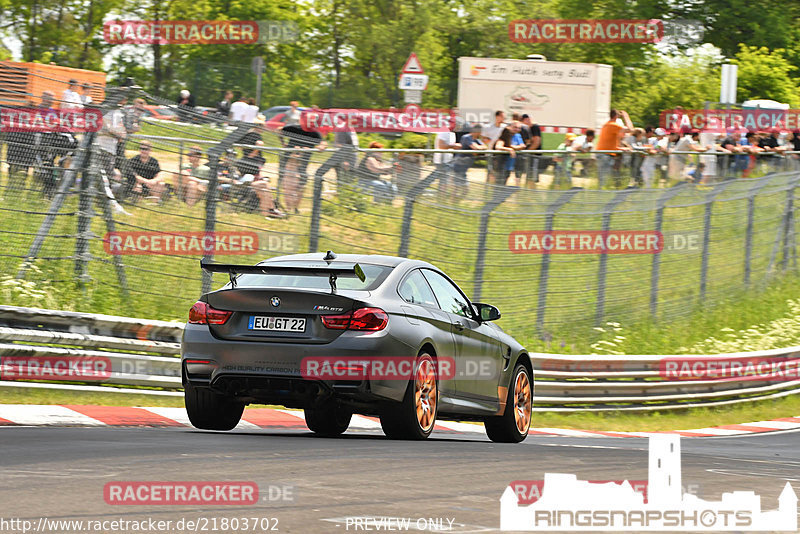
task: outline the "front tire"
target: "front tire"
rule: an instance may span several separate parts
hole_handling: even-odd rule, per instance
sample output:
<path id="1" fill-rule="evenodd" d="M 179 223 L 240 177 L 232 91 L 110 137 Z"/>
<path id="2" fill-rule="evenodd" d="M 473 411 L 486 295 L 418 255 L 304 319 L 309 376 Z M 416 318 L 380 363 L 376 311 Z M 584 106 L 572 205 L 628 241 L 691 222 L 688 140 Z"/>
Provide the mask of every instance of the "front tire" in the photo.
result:
<path id="1" fill-rule="evenodd" d="M 317 434 L 330 437 L 337 436 L 345 432 L 350 424 L 352 416 L 352 412 L 340 406 L 334 402 L 328 402 L 317 407 L 304 409 L 305 419 L 307 427 L 312 431 Z"/>
<path id="2" fill-rule="evenodd" d="M 421 353 L 415 362 L 413 378 L 408 382 L 403 401 L 386 406 L 380 416 L 381 425 L 385 435 L 391 439 L 420 440 L 426 439 L 431 433 L 434 427 L 438 411 L 438 385 L 436 367 L 434 360 L 428 353 Z"/>
<path id="3" fill-rule="evenodd" d="M 209 389 L 195 387 L 188 383 L 185 386 L 185 406 L 190 421 L 195 428 L 206 430 L 219 430 L 226 431 L 235 428 L 241 419 L 245 404 L 224 395 L 219 394 Z"/>
<path id="4" fill-rule="evenodd" d="M 486 418 L 484 424 L 487 435 L 493 442 L 508 443 L 518 443 L 526 439 L 532 417 L 533 387 L 529 372 L 525 364 L 517 364 L 512 375 L 512 379 L 508 389 L 505 409 L 503 415 Z"/>

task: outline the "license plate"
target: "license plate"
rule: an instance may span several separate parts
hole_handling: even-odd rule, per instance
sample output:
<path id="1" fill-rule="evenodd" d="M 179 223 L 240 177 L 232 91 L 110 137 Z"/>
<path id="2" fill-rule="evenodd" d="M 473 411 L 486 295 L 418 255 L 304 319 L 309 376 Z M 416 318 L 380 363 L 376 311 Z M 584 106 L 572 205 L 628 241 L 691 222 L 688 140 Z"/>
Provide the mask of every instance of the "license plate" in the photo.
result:
<path id="1" fill-rule="evenodd" d="M 292 332 L 305 332 L 306 318 L 297 318 L 266 316 L 251 316 L 249 319 L 248 329 L 253 330 L 283 331 Z"/>

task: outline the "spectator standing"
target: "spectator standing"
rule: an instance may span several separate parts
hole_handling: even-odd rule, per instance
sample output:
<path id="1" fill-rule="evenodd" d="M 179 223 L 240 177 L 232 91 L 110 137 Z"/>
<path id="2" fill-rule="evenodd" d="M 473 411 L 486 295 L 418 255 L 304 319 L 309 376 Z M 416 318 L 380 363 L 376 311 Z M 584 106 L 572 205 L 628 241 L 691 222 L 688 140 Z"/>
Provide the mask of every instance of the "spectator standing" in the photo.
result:
<path id="1" fill-rule="evenodd" d="M 356 164 L 356 149 L 358 146 L 358 140 L 357 133 L 350 127 L 345 131 L 338 131 L 334 133 L 334 144 L 335 152 L 319 167 L 315 173 L 315 178 L 322 178 L 331 168 L 335 169 L 337 180 L 337 193 L 342 191 L 342 186 L 350 181 L 347 177 L 355 170 Z"/>
<path id="2" fill-rule="evenodd" d="M 454 197 L 458 200 L 467 195 L 468 182 L 467 173 L 474 163 L 475 157 L 472 153 L 456 154 L 453 162 L 454 174 Z M 462 150 L 486 150 L 487 146 L 481 141 L 480 136 L 482 129 L 481 124 L 475 124 L 470 127 L 469 131 L 462 136 L 459 144 Z"/>
<path id="3" fill-rule="evenodd" d="M 505 152 L 504 154 L 497 155 L 495 159 L 496 181 L 497 185 L 506 185 L 510 172 L 514 167 L 514 161 L 516 157 L 516 150 L 513 146 L 522 144 L 522 139 L 519 133 L 519 123 L 511 123 L 508 127 L 504 128 L 496 142 L 494 149 Z"/>
<path id="4" fill-rule="evenodd" d="M 789 144 L 788 147 L 790 151 L 796 152 L 800 152 L 800 129 L 796 129 L 792 131 L 788 139 Z M 796 170 L 800 169 L 800 153 L 789 154 L 792 162 L 791 169 Z"/>
<path id="5" fill-rule="evenodd" d="M 684 179 L 686 165 L 689 155 L 685 153 L 681 154 L 677 152 L 706 152 L 709 147 L 704 147 L 699 144 L 699 132 L 693 131 L 680 137 L 680 134 L 674 132 L 673 136 L 678 136 L 676 143 L 670 152 L 668 175 L 671 180 L 680 180 Z"/>
<path id="6" fill-rule="evenodd" d="M 572 144 L 577 136 L 572 133 L 567 133 L 562 143 L 558 145 L 557 150 L 566 152 L 560 153 L 553 157 L 553 162 L 555 163 L 554 172 L 554 185 L 559 186 L 562 182 L 571 183 L 572 177 L 572 158 L 568 151 L 571 151 Z"/>
<path id="7" fill-rule="evenodd" d="M 758 155 L 765 150 L 759 146 L 760 139 L 758 134 L 754 132 L 748 132 L 742 142 L 741 140 L 742 154 L 739 166 L 741 170 L 743 178 L 748 178 L 753 169 L 756 167 Z"/>
<path id="8" fill-rule="evenodd" d="M 279 178 L 279 188 L 283 184 L 282 193 L 286 201 L 286 209 L 288 213 L 299 213 L 299 205 L 303 191 L 308 180 L 307 169 L 313 149 L 325 150 L 325 144 L 319 132 L 314 130 L 305 130 L 299 125 L 284 126 L 281 131 L 286 141 L 286 148 L 299 149 L 287 153 L 282 174 Z"/>
<path id="9" fill-rule="evenodd" d="M 290 101 L 290 109 L 286 111 L 286 116 L 285 125 L 299 125 L 301 117 L 301 112 L 298 107 L 300 103 L 297 101 Z"/>
<path id="10" fill-rule="evenodd" d="M 184 89 L 180 91 L 177 101 L 179 115 L 182 121 L 187 122 L 191 122 L 192 115 L 195 105 L 195 101 L 194 97 L 188 89 Z"/>
<path id="11" fill-rule="evenodd" d="M 437 152 L 433 156 L 433 162 L 436 168 L 439 182 L 439 191 L 440 195 L 447 196 L 451 195 L 450 180 L 453 169 L 453 154 Z M 461 145 L 456 142 L 456 136 L 455 132 L 449 130 L 437 133 L 435 148 L 439 150 L 454 150 L 461 149 Z"/>
<path id="12" fill-rule="evenodd" d="M 505 112 L 501 110 L 496 110 L 493 124 L 483 126 L 482 133 L 483 140 L 490 150 L 494 149 L 495 144 L 505 128 Z M 492 179 L 496 182 L 498 181 L 497 164 L 494 160 L 499 156 L 495 154 L 490 154 L 488 161 L 492 174 Z"/>
<path id="13" fill-rule="evenodd" d="M 782 146 L 778 137 L 780 132 L 778 128 L 771 128 L 768 134 L 765 134 L 760 140 L 758 146 L 763 149 L 764 153 L 761 158 L 764 163 L 766 163 L 769 171 L 776 171 L 780 167 L 781 157 L 786 150 L 786 147 Z"/>
<path id="14" fill-rule="evenodd" d="M 83 83 L 81 87 L 82 88 L 82 92 L 80 96 L 82 105 L 85 106 L 91 105 L 93 103 L 93 99 L 91 95 L 91 84 L 87 83 Z"/>
<path id="15" fill-rule="evenodd" d="M 70 79 L 68 83 L 68 87 L 63 91 L 62 100 L 60 104 L 60 110 L 78 110 L 83 109 L 83 105 L 81 97 L 78 92 L 79 86 L 77 79 Z"/>
<path id="16" fill-rule="evenodd" d="M 584 153 L 590 155 L 580 159 L 582 166 L 580 174 L 582 176 L 586 176 L 588 169 L 596 167 L 596 161 L 592 152 L 595 140 L 595 130 L 591 129 L 587 129 L 585 134 L 576 137 L 571 146 L 572 150 L 579 153 Z"/>
<path id="17" fill-rule="evenodd" d="M 643 145 L 644 155 L 640 168 L 640 172 L 643 186 L 647 188 L 652 188 L 654 184 L 654 179 L 659 157 L 659 144 L 661 140 L 665 135 L 666 131 L 660 128 L 654 130 L 650 129 L 650 134 L 647 138 L 645 144 Z"/>
<path id="18" fill-rule="evenodd" d="M 247 109 L 244 117 L 243 122 L 251 123 L 255 123 L 259 112 L 259 108 L 256 104 L 255 99 L 251 97 L 247 99 Z"/>
<path id="19" fill-rule="evenodd" d="M 236 122 L 244 122 L 245 118 L 248 113 L 249 107 L 243 94 L 238 100 L 231 105 L 230 115 L 231 121 Z"/>
<path id="20" fill-rule="evenodd" d="M 231 90 L 226 91 L 223 99 L 217 104 L 216 111 L 217 114 L 221 119 L 226 120 L 228 119 L 231 113 L 232 100 L 234 95 Z"/>
<path id="21" fill-rule="evenodd" d="M 542 136 L 540 126 L 532 121 L 531 117 L 527 114 L 523 114 L 521 118 L 523 139 L 526 145 L 525 150 L 540 150 L 542 145 Z M 539 183 L 539 168 L 541 160 L 541 156 L 536 154 L 529 154 L 522 158 L 518 158 L 517 169 L 517 178 L 520 179 L 520 168 L 524 169 L 526 158 L 530 163 L 530 173 L 533 177 L 532 183 Z M 529 130 L 530 136 L 525 138 L 525 129 Z"/>
<path id="22" fill-rule="evenodd" d="M 121 181 L 122 175 L 115 171 L 118 147 L 124 144 L 127 134 L 124 115 L 122 108 L 127 104 L 127 96 L 123 93 L 117 105 L 103 115 L 102 124 L 95 141 L 98 149 L 97 153 L 103 183 L 106 196 L 110 200 L 115 211 L 125 213 L 115 198 L 110 185 L 110 180 Z"/>
<path id="23" fill-rule="evenodd" d="M 611 110 L 609 121 L 604 124 L 600 132 L 595 148 L 598 151 L 622 151 L 623 148 L 621 144 L 622 138 L 633 130 L 633 126 L 626 111 L 622 110 Z M 602 153 L 597 155 L 598 169 L 598 184 L 600 188 L 604 188 L 606 179 L 610 173 L 619 154 Z M 621 116 L 625 125 L 619 125 L 618 120 Z"/>

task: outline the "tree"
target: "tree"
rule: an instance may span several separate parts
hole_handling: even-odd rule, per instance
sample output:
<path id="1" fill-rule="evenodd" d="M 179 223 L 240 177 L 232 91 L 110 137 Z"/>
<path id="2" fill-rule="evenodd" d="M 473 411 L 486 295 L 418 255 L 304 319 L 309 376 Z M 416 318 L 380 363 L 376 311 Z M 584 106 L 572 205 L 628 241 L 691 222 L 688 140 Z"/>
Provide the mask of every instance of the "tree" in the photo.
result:
<path id="1" fill-rule="evenodd" d="M 765 47 L 748 46 L 741 43 L 739 51 L 732 62 L 738 65 L 737 99 L 741 102 L 751 99 L 770 99 L 789 104 L 793 108 L 800 106 L 800 87 L 797 79 L 792 77 L 799 69 L 788 61 L 785 56 L 785 49 L 776 49 L 771 51 Z"/>

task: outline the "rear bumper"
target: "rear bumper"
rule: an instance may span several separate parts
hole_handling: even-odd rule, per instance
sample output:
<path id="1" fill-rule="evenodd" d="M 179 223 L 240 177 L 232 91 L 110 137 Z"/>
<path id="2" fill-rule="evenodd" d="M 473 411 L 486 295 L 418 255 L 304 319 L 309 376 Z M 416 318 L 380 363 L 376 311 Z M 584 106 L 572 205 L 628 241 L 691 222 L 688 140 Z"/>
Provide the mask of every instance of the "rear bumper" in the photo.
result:
<path id="1" fill-rule="evenodd" d="M 301 372 L 303 358 L 316 357 L 356 358 L 361 357 L 414 357 L 417 350 L 392 337 L 387 330 L 369 333 L 346 331 L 333 341 L 323 345 L 317 344 L 234 341 L 215 338 L 206 325 L 186 324 L 181 345 L 183 380 L 197 387 L 208 387 L 221 393 L 260 402 L 302 407 L 332 396 L 342 400 L 360 403 L 377 403 L 388 400 L 401 401 L 408 383 L 401 380 L 321 380 L 304 378 Z M 209 364 L 187 362 L 187 360 L 208 360 Z"/>

